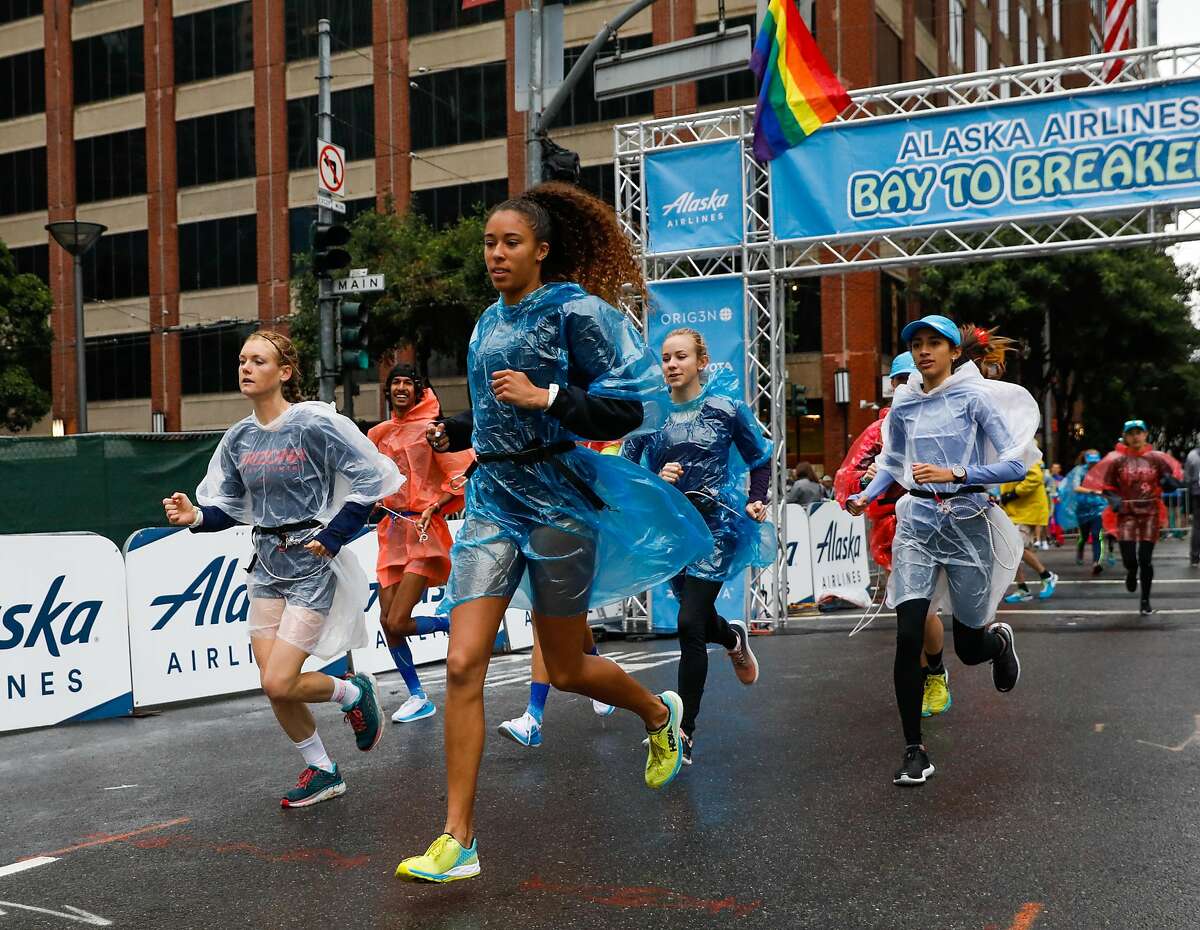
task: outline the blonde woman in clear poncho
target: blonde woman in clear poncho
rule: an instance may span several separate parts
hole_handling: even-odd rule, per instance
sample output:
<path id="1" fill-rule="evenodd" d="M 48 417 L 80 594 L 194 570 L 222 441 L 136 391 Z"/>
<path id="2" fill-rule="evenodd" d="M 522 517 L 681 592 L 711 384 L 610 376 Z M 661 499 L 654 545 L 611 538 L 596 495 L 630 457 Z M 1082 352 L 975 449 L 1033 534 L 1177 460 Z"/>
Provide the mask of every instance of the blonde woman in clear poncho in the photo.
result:
<path id="1" fill-rule="evenodd" d="M 374 677 L 362 673 L 346 679 L 301 670 L 310 655 L 331 659 L 369 643 L 363 613 L 370 593 L 367 578 L 353 555 L 341 548 L 363 528 L 375 501 L 397 491 L 403 480 L 393 462 L 379 453 L 351 421 L 323 402 L 302 402 L 298 387 L 300 372 L 296 349 L 285 335 L 260 330 L 247 339 L 239 355 L 239 388 L 253 404 L 253 412 L 230 428 L 223 437 L 196 492 L 198 507 L 181 491 L 162 501 L 169 523 L 199 532 L 216 532 L 238 524 L 253 525 L 254 554 L 249 569 L 249 635 L 261 682 L 277 719 L 306 762 L 296 786 L 281 799 L 283 809 L 305 807 L 342 795 L 346 789 L 342 774 L 325 749 L 307 704 L 333 702 L 340 706 L 362 752 L 374 749 L 383 734 L 383 714 Z"/>
<path id="2" fill-rule="evenodd" d="M 892 780 L 898 785 L 920 785 L 935 771 L 921 737 L 922 678 L 920 660 L 926 614 L 943 577 L 952 611 L 955 652 L 965 666 L 991 661 L 994 686 L 1003 693 L 1013 689 L 1021 672 L 1010 625 L 992 622 L 999 599 L 1014 577 L 1022 546 L 1015 528 L 1000 508 L 989 504 L 985 486 L 1019 479 L 1041 455 L 1033 439 L 1040 420 L 1036 402 L 1021 386 L 985 379 L 962 353 L 960 328 L 945 316 L 931 315 L 905 326 L 901 340 L 910 346 L 920 377 L 897 389 L 885 426 L 877 476 L 862 494 L 847 500 L 846 508 L 857 515 L 895 482 L 910 491 L 898 504 L 888 603 L 897 610 L 898 628 L 894 683 L 905 741 L 904 761 Z"/>

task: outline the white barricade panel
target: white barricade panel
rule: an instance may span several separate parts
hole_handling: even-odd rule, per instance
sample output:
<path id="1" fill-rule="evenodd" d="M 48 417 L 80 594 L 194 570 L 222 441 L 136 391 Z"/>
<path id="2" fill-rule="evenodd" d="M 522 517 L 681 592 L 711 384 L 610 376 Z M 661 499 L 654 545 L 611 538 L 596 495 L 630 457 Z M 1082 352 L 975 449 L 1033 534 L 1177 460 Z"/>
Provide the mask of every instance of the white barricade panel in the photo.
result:
<path id="1" fill-rule="evenodd" d="M 814 596 L 809 520 L 806 508 L 797 504 L 786 504 L 787 558 L 787 604 L 797 604 L 812 600 Z"/>
<path id="2" fill-rule="evenodd" d="M 852 517 L 835 502 L 827 501 L 818 506 L 808 515 L 814 595 L 818 602 L 824 597 L 832 595 L 864 608 L 870 606 L 871 598 L 868 592 L 870 577 L 867 555 L 865 521 L 862 516 Z"/>
<path id="3" fill-rule="evenodd" d="M 161 528 L 141 530 L 127 540 L 125 566 L 128 589 L 130 654 L 132 661 L 135 705 L 140 707 L 242 692 L 260 687 L 247 629 L 248 603 L 246 570 L 252 554 L 250 527 L 239 526 L 215 534 Z M 305 665 L 305 671 L 330 667 L 336 673 L 342 663 L 326 663 L 312 657 Z"/>
<path id="4" fill-rule="evenodd" d="M 18 730 L 66 722 L 129 714 L 133 707 L 129 656 L 125 577 L 120 552 L 109 540 L 93 534 L 0 535 L 0 646 L 0 731 Z"/>

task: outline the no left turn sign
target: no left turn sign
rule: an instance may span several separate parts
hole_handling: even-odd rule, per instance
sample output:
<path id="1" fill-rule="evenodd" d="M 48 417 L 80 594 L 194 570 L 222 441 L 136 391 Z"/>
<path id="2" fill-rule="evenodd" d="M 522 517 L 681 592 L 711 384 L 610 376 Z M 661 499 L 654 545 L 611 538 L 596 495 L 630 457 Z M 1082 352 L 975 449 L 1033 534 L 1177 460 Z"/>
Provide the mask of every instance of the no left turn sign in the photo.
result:
<path id="1" fill-rule="evenodd" d="M 318 185 L 320 189 L 332 195 L 341 194 L 344 188 L 345 176 L 345 154 L 344 149 L 330 142 L 318 138 L 317 149 Z"/>

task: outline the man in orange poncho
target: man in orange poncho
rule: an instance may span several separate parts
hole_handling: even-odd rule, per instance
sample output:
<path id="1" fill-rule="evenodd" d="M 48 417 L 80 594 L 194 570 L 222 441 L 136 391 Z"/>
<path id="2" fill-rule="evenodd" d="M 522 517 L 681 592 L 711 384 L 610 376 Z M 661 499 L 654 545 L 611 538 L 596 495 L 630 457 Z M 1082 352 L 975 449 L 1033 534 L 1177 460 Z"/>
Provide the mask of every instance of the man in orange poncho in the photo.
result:
<path id="1" fill-rule="evenodd" d="M 426 426 L 442 414 L 437 396 L 412 365 L 399 364 L 391 368 L 384 385 L 392 417 L 370 429 L 368 436 L 384 455 L 393 460 L 406 480 L 399 492 L 379 502 L 384 515 L 378 526 L 379 546 L 377 573 L 380 589 L 381 622 L 391 654 L 411 695 L 393 716 L 393 722 L 406 723 L 432 716 L 437 709 L 424 693 L 406 637 L 448 631 L 449 618 L 433 616 L 413 618 L 412 612 L 430 586 L 444 584 L 449 577 L 451 538 L 444 515 L 462 509 L 466 474 L 475 457 L 473 452 L 436 453 L 426 439 Z"/>

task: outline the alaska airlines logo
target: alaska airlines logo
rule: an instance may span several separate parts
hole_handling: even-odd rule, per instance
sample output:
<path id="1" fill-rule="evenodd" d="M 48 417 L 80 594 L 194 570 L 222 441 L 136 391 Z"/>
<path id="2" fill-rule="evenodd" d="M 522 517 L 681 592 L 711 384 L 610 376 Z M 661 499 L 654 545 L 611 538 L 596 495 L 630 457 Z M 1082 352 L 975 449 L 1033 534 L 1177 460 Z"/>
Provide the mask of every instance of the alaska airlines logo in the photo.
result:
<path id="1" fill-rule="evenodd" d="M 219 556 L 206 565 L 191 583 L 181 593 L 160 595 L 151 602 L 151 606 L 167 608 L 151 628 L 153 632 L 161 630 L 186 606 L 195 602 L 193 621 L 195 626 L 211 625 L 240 622 L 247 618 L 248 604 L 245 584 L 233 585 L 234 574 L 238 567 L 238 560 L 230 557 L 226 566 L 226 557 Z"/>
<path id="2" fill-rule="evenodd" d="M 729 196 L 715 187 L 708 196 L 699 197 L 692 191 L 684 191 L 673 201 L 662 206 L 662 215 L 668 229 L 689 225 L 696 225 L 721 221 L 726 217 L 724 211 L 729 202 Z"/>
<path id="3" fill-rule="evenodd" d="M 837 534 L 837 524 L 830 522 L 822 541 L 817 545 L 818 557 L 817 562 L 847 560 L 857 560 L 861 553 L 862 537 L 849 530 L 843 535 Z"/>
<path id="4" fill-rule="evenodd" d="M 0 651 L 19 647 L 32 648 L 37 646 L 39 639 L 44 640 L 46 650 L 51 656 L 59 657 L 61 646 L 88 642 L 95 622 L 102 608 L 102 601 L 96 600 L 81 601 L 73 605 L 69 600 L 58 601 L 66 575 L 59 575 L 51 584 L 36 614 L 33 614 L 33 604 L 14 604 L 3 613 L 2 626 L 6 635 L 0 642 Z M 57 636 L 54 624 L 61 618 L 61 631 Z M 32 614 L 32 621 L 26 619 Z"/>

